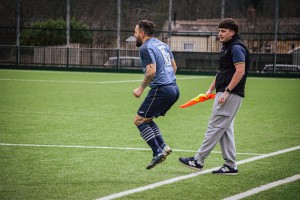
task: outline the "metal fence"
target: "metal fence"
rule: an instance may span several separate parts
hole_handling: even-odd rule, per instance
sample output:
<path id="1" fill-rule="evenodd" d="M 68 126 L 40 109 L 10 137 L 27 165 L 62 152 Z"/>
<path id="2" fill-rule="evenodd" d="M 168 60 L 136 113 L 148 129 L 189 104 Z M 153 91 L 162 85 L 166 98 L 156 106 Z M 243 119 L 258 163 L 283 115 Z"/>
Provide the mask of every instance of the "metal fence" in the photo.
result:
<path id="1" fill-rule="evenodd" d="M 62 69 L 99 69 L 103 70 L 107 69 L 116 70 L 140 70 L 140 65 L 134 60 L 138 59 L 138 50 L 135 46 L 135 42 L 131 31 L 121 31 L 121 48 L 116 50 L 116 31 L 101 31 L 91 30 L 92 44 L 71 44 L 68 48 L 66 45 L 54 46 L 26 46 L 21 44 L 20 46 L 12 45 L 0 45 L 0 66 L 19 68 L 26 67 Z M 242 33 L 241 36 L 247 44 L 251 52 L 251 63 L 250 72 L 258 74 L 266 73 L 271 74 L 287 74 L 300 75 L 300 38 L 299 34 L 279 34 L 276 43 L 272 34 L 246 33 Z M 219 51 L 221 46 L 217 38 L 217 33 L 205 33 L 191 32 L 172 35 L 170 40 L 167 32 L 160 32 L 156 36 L 164 42 L 170 45 L 177 63 L 179 72 L 215 72 L 218 67 L 218 62 Z M 0 34 L 5 37 L 0 40 L 13 41 L 14 34 L 6 34 L 14 29 L 0 28 Z M 274 60 L 276 60 L 276 65 L 275 69 L 273 68 Z M 45 40 L 48 38 L 43 38 L 40 40 Z M 276 46 L 276 55 L 275 52 L 275 44 Z"/>

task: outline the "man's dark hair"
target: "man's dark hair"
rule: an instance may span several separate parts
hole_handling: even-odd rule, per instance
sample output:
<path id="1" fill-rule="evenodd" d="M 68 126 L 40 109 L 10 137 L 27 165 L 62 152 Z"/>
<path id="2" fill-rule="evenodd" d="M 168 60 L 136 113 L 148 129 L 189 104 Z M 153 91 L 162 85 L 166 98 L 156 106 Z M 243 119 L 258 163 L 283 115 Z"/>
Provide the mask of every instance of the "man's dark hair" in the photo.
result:
<path id="1" fill-rule="evenodd" d="M 147 36 L 152 36 L 150 37 L 154 36 L 154 31 L 155 25 L 153 24 L 154 23 L 148 20 L 140 20 L 137 25 L 138 25 L 140 29 L 142 29 Z"/>
<path id="2" fill-rule="evenodd" d="M 219 25 L 218 28 L 222 28 L 229 29 L 235 31 L 236 35 L 238 33 L 239 29 L 239 25 L 234 19 L 230 18 L 225 18 L 227 19 L 222 20 Z"/>

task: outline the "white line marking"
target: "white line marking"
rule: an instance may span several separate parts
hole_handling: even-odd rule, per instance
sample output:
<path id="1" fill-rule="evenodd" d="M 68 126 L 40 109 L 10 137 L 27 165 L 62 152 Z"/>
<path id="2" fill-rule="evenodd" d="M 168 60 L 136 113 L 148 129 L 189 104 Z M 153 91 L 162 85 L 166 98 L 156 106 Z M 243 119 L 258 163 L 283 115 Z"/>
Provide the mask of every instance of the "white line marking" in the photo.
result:
<path id="1" fill-rule="evenodd" d="M 196 79 L 209 78 L 211 77 L 207 76 L 196 76 L 194 77 L 185 77 L 179 78 L 181 77 L 177 78 L 179 77 L 175 78 L 178 80 L 185 80 Z"/>
<path id="2" fill-rule="evenodd" d="M 272 188 L 288 183 L 295 181 L 299 179 L 300 179 L 300 174 L 298 174 L 291 177 L 273 182 L 270 183 L 265 185 L 260 186 L 239 194 L 222 199 L 225 200 L 237 200 L 253 195 L 263 191 L 265 191 Z"/>
<path id="3" fill-rule="evenodd" d="M 1 78 L 0 80 L 3 81 L 14 81 L 31 82 L 41 82 L 58 83 L 77 83 L 94 84 L 104 84 L 121 83 L 138 82 L 142 81 L 140 80 L 131 80 L 115 81 L 83 81 L 75 81 L 59 80 L 45 80 L 23 79 L 11 79 Z"/>
<path id="4" fill-rule="evenodd" d="M 124 196 L 143 191 L 168 184 L 194 177 L 202 174 L 206 174 L 212 172 L 220 167 L 216 167 L 214 168 L 203 171 L 194 173 L 187 175 L 174 178 L 164 181 L 152 184 L 138 188 L 111 195 L 97 199 L 98 200 L 106 200 L 118 198 Z M 12 146 L 35 147 L 50 147 L 71 148 L 75 148 L 98 149 L 103 149 L 126 150 L 151 151 L 147 148 L 138 148 L 118 147 L 96 146 L 91 146 L 69 145 L 52 145 L 30 144 L 18 144 L 0 143 L 0 146 Z M 260 155 L 255 157 L 239 161 L 237 164 L 239 165 L 258 160 L 274 156 L 296 150 L 300 149 L 300 145 L 295 147 L 267 154 L 239 153 L 244 154 Z M 252 194 L 254 194 L 267 189 L 266 188 L 276 187 L 280 184 L 288 183 L 294 180 L 294 181 L 300 178 L 300 175 L 296 175 L 297 179 L 293 178 L 293 177 L 286 179 L 274 182 L 258 188 L 255 188 L 246 192 L 236 195 L 227 198 L 239 199 L 239 195 L 243 195 L 248 194 L 252 192 L 256 192 Z M 197 152 L 192 150 L 174 150 L 172 151 L 183 152 Z M 214 153 L 222 153 L 216 151 Z M 247 197 L 244 196 L 240 198 Z"/>
<path id="5" fill-rule="evenodd" d="M 40 82 L 57 83 L 76 83 L 93 84 L 106 84 L 123 83 L 128 83 L 139 82 L 143 81 L 141 79 L 137 80 L 129 80 L 111 81 L 76 81 L 58 80 L 44 80 L 26 79 L 16 79 L 4 78 L 0 78 L 0 81 L 14 81 L 31 82 Z M 188 80 L 193 79 L 206 78 L 208 78 L 203 76 L 201 77 L 189 77 L 177 78 L 177 80 Z"/>
<path id="6" fill-rule="evenodd" d="M 163 181 L 148 185 L 133 189 L 118 193 L 117 193 L 99 198 L 96 200 L 109 200 L 121 197 L 140 192 L 144 191 L 158 187 L 169 184 L 177 182 L 183 180 L 195 177 L 200 175 L 209 173 L 219 168 L 220 167 L 217 167 L 199 172 L 198 172 L 187 175 L 177 177 Z M 281 154 L 293 151 L 298 150 L 300 149 L 300 146 L 296 146 L 291 148 L 282 150 L 268 154 L 254 157 L 237 162 L 237 165 L 243 164 L 254 161 Z"/>
<path id="7" fill-rule="evenodd" d="M 99 146 L 90 146 L 72 145 L 51 145 L 33 144 L 14 144 L 4 143 L 0 143 L 0 146 L 14 146 L 33 147 L 50 147 L 69 148 L 77 148 L 96 149 L 103 149 L 122 150 L 128 150 L 145 151 L 149 151 L 152 149 L 148 148 L 140 148 L 122 147 L 117 147 Z M 171 149 L 175 152 L 191 152 L 195 153 L 197 151 L 193 150 L 189 150 Z M 238 153 L 236 154 L 251 155 L 264 155 L 266 154 L 250 153 Z M 212 151 L 212 153 L 216 153 L 220 154 L 222 152 L 216 151 Z"/>

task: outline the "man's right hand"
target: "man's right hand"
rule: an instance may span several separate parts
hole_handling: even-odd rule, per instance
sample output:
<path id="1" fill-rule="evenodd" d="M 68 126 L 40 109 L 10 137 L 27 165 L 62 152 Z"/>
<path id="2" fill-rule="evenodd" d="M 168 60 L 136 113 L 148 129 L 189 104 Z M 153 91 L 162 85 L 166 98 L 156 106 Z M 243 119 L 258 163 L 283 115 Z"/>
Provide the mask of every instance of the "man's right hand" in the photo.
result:
<path id="1" fill-rule="evenodd" d="M 134 89 L 133 94 L 136 98 L 139 98 L 142 94 L 144 89 L 141 87 L 137 87 L 139 88 Z"/>
<path id="2" fill-rule="evenodd" d="M 205 93 L 206 97 L 207 95 L 212 93 L 212 91 L 210 89 L 206 91 L 208 92 Z"/>

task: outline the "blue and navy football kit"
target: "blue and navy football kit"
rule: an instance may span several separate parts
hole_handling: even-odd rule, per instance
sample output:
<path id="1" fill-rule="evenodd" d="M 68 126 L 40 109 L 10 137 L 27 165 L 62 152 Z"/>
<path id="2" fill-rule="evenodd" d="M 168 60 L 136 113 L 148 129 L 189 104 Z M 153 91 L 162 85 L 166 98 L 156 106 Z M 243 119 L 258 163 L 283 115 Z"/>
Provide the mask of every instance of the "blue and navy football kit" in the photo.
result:
<path id="1" fill-rule="evenodd" d="M 137 113 L 140 116 L 146 118 L 155 118 L 160 116 L 164 116 L 166 113 L 179 98 L 179 91 L 178 87 L 176 83 L 176 77 L 173 69 L 171 60 L 174 59 L 173 55 L 168 45 L 155 38 L 150 38 L 144 42 L 140 49 L 140 54 L 142 69 L 145 74 L 147 65 L 152 64 L 156 64 L 156 73 L 154 78 L 149 85 L 150 89 L 147 96 L 144 101 L 141 105 Z"/>

